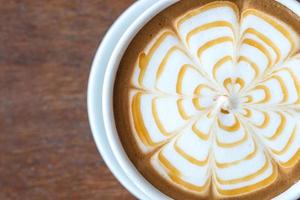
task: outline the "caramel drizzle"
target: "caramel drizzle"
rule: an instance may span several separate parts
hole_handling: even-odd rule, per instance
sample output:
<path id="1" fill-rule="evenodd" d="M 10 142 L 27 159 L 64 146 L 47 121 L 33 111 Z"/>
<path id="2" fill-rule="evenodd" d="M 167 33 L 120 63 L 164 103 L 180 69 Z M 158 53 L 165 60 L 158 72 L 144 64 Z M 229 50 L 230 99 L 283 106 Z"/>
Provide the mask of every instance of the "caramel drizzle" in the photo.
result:
<path id="1" fill-rule="evenodd" d="M 245 44 L 246 44 L 253 47 L 257 49 L 264 54 L 268 61 L 267 69 L 268 67 L 269 69 L 272 65 L 272 61 L 271 56 L 268 50 L 263 45 L 256 41 L 255 40 L 246 38 L 247 39 L 243 39 L 242 43 Z"/>
<path id="2" fill-rule="evenodd" d="M 242 159 L 229 162 L 225 162 L 221 163 L 217 161 L 215 163 L 218 168 L 222 169 L 227 168 L 232 166 L 237 165 L 242 162 L 248 160 L 252 160 L 258 152 L 257 144 L 254 141 L 253 145 L 254 143 L 254 149 L 247 155 L 243 158 Z"/>
<path id="3" fill-rule="evenodd" d="M 229 93 L 231 88 L 229 88 L 229 85 L 233 86 L 232 85 L 232 79 L 231 78 L 227 78 L 223 81 L 223 85 L 225 89 L 226 89 Z"/>
<path id="4" fill-rule="evenodd" d="M 245 97 L 247 99 L 243 102 L 246 103 L 251 103 L 253 101 L 253 97 L 249 95 Z"/>
<path id="5" fill-rule="evenodd" d="M 204 89 L 208 89 L 212 91 L 213 93 L 214 89 L 204 84 L 201 84 L 197 86 L 194 92 L 194 93 L 197 97 L 198 98 L 193 98 L 193 103 L 196 109 L 200 110 L 204 110 L 207 108 L 203 106 L 200 103 L 200 99 L 202 90 Z"/>
<path id="6" fill-rule="evenodd" d="M 185 51 L 182 48 L 175 46 L 171 48 L 170 48 L 160 64 L 157 71 L 156 76 L 156 83 L 157 81 L 160 77 L 161 77 L 162 73 L 163 72 L 168 61 L 174 52 L 178 51 L 187 56 L 188 58 L 188 56 Z"/>
<path id="7" fill-rule="evenodd" d="M 179 73 L 176 85 L 176 92 L 181 95 L 183 94 L 182 90 L 183 80 L 185 76 L 185 74 L 189 68 L 193 69 L 194 70 L 201 75 L 200 71 L 195 67 L 191 65 L 187 64 L 185 65 L 183 65 L 180 70 Z M 213 90 L 215 89 L 209 88 Z"/>
<path id="8" fill-rule="evenodd" d="M 259 68 L 256 63 L 252 61 L 248 58 L 244 56 L 239 56 L 238 63 L 241 62 L 245 62 L 249 64 L 251 66 L 255 73 L 255 77 L 257 77 L 259 74 Z"/>
<path id="9" fill-rule="evenodd" d="M 182 149 L 180 147 L 178 144 L 178 140 L 176 140 L 176 142 L 174 144 L 175 151 L 179 154 L 185 159 L 189 162 L 195 165 L 200 166 L 204 166 L 208 164 L 209 156 L 209 155 L 208 153 L 205 159 L 206 160 L 199 160 L 188 154 Z"/>
<path id="10" fill-rule="evenodd" d="M 157 97 L 153 99 L 152 102 L 152 114 L 154 118 L 154 120 L 158 128 L 164 136 L 169 136 L 172 134 L 166 130 L 163 125 L 160 119 L 159 118 L 159 114 L 158 116 L 156 102 L 158 99 L 158 97 Z"/>
<path id="11" fill-rule="evenodd" d="M 241 87 L 238 89 L 241 90 L 245 85 L 245 84 L 244 80 L 240 78 L 236 78 L 233 84 L 233 80 L 230 78 L 226 78 L 223 83 L 223 85 L 229 93 L 230 90 L 229 85 L 237 84 Z"/>
<path id="12" fill-rule="evenodd" d="M 184 120 L 188 120 L 192 117 L 190 116 L 185 112 L 185 111 L 183 103 L 184 105 L 184 99 L 178 99 L 177 101 L 177 105 L 179 113 Z"/>
<path id="13" fill-rule="evenodd" d="M 290 68 L 284 68 L 280 69 L 274 72 L 275 73 L 282 71 L 284 71 L 288 72 L 292 79 L 295 87 L 296 89 L 297 94 L 298 98 L 295 103 L 298 104 L 300 103 L 300 83 L 296 76 Z"/>
<path id="14" fill-rule="evenodd" d="M 298 149 L 294 154 L 289 160 L 285 162 L 281 162 L 281 164 L 282 166 L 287 168 L 290 167 L 294 166 L 295 164 L 299 162 L 300 158 L 300 148 L 298 148 Z M 298 128 L 296 128 L 294 134 L 298 134 Z"/>
<path id="15" fill-rule="evenodd" d="M 239 85 L 240 85 L 239 91 L 240 90 L 245 87 L 245 81 L 244 80 L 240 78 L 236 78 L 235 83 Z"/>
<path id="16" fill-rule="evenodd" d="M 224 57 L 218 61 L 216 63 L 213 67 L 213 78 L 216 79 L 216 75 L 219 68 L 224 64 L 230 61 L 232 62 L 233 60 L 231 56 L 226 56 Z"/>
<path id="17" fill-rule="evenodd" d="M 263 120 L 262 124 L 258 125 L 254 125 L 255 127 L 260 128 L 262 129 L 267 127 L 270 121 L 270 117 L 268 113 L 267 112 L 263 112 L 262 110 L 262 113 L 264 117 L 264 122 Z"/>
<path id="18" fill-rule="evenodd" d="M 244 111 L 247 113 L 243 114 L 243 115 L 248 118 L 250 118 L 252 115 L 252 111 L 249 109 L 245 108 Z"/>
<path id="19" fill-rule="evenodd" d="M 186 38 L 186 42 L 189 46 L 189 43 L 192 37 L 197 34 L 201 32 L 205 31 L 209 29 L 220 27 L 227 27 L 231 29 L 232 33 L 234 33 L 234 29 L 231 23 L 230 23 L 226 21 L 215 21 L 213 22 L 207 23 L 200 26 L 194 29 L 187 34 Z"/>
<path id="20" fill-rule="evenodd" d="M 210 179 L 209 178 L 203 186 L 201 186 L 195 185 L 186 181 L 181 178 L 182 176 L 181 172 L 174 166 L 171 163 L 162 153 L 162 151 L 160 151 L 158 155 L 158 158 L 160 162 L 165 167 L 168 172 L 168 175 L 171 180 L 177 184 L 182 186 L 185 188 L 192 190 L 192 191 L 201 192 L 208 188 L 209 182 Z"/>
<path id="21" fill-rule="evenodd" d="M 281 113 L 278 113 L 280 117 L 280 123 L 275 132 L 272 136 L 264 136 L 268 139 L 272 141 L 276 140 L 281 134 L 286 125 L 287 119 L 286 121 L 286 117 Z"/>
<path id="22" fill-rule="evenodd" d="M 272 164 L 272 169 L 274 169 L 271 175 L 266 178 L 263 180 L 259 182 L 252 185 L 245 186 L 240 188 L 227 190 L 217 187 L 218 192 L 223 195 L 230 196 L 232 196 L 249 192 L 256 190 L 257 188 L 261 188 L 265 187 L 275 181 L 278 175 L 278 173 L 274 164 Z"/>
<path id="23" fill-rule="evenodd" d="M 281 79 L 283 78 L 277 75 L 274 75 L 268 80 L 273 79 L 274 79 L 278 81 L 282 91 L 283 96 L 281 102 L 282 103 L 286 102 L 288 99 L 289 93 L 288 95 L 288 90 L 285 84 L 284 83 L 283 79 Z"/>
<path id="24" fill-rule="evenodd" d="M 271 149 L 271 150 L 274 154 L 281 155 L 285 154 L 290 148 L 292 144 L 295 140 L 297 129 L 297 127 L 294 127 L 294 128 L 291 135 L 289 139 L 283 148 L 280 150 Z"/>
<path id="25" fill-rule="evenodd" d="M 159 38 L 158 38 L 150 49 L 148 53 L 142 53 L 139 55 L 138 62 L 140 70 L 141 70 L 139 75 L 138 80 L 140 86 L 143 86 L 143 81 L 146 70 L 148 65 L 154 54 L 160 46 L 163 41 L 169 36 L 175 36 L 175 34 L 173 32 L 169 31 L 164 31 Z"/>
<path id="26" fill-rule="evenodd" d="M 271 94 L 270 90 L 267 86 L 263 85 L 259 85 L 255 87 L 251 90 L 263 90 L 265 95 L 263 99 L 257 102 L 254 103 L 264 103 L 268 102 L 271 98 Z M 249 95 L 245 97 L 248 99 L 244 102 L 247 103 L 253 103 L 253 97 Z"/>
<path id="27" fill-rule="evenodd" d="M 196 124 L 193 124 L 192 128 L 193 132 L 194 133 L 200 138 L 203 140 L 207 141 L 209 138 L 209 134 L 206 134 L 199 130 L 196 126 Z"/>
<path id="28" fill-rule="evenodd" d="M 274 44 L 272 40 L 271 40 L 266 36 L 260 32 L 252 28 L 247 28 L 249 29 L 246 29 L 242 36 L 242 38 L 244 38 L 246 34 L 252 34 L 256 36 L 269 46 L 272 48 L 276 55 L 276 58 L 275 63 L 278 63 L 281 57 L 280 49 Z"/>
<path id="29" fill-rule="evenodd" d="M 234 132 L 240 129 L 240 123 L 237 119 L 235 115 L 234 119 L 235 117 L 235 123 L 232 125 L 227 126 L 227 125 L 222 124 L 220 120 L 218 118 L 217 122 L 218 120 L 218 126 L 222 129 L 230 132 Z"/>
<path id="30" fill-rule="evenodd" d="M 249 140 L 248 133 L 245 132 L 243 136 L 240 140 L 234 142 L 228 143 L 224 143 L 220 141 L 218 137 L 216 137 L 216 143 L 219 147 L 226 148 L 232 148 L 240 145 L 246 142 L 247 140 L 248 138 Z"/>
<path id="31" fill-rule="evenodd" d="M 269 168 L 270 164 L 270 161 L 269 163 L 266 159 L 266 161 L 262 167 L 260 169 L 253 173 L 243 177 L 234 179 L 226 180 L 222 179 L 217 176 L 216 177 L 217 182 L 221 184 L 225 184 L 229 185 L 236 184 L 244 182 L 249 181 L 261 175 Z"/>
<path id="32" fill-rule="evenodd" d="M 203 53 L 203 52 L 210 48 L 214 46 L 222 43 L 229 42 L 233 43 L 233 38 L 226 36 L 224 37 L 220 37 L 209 41 L 205 43 L 205 44 L 198 48 L 197 55 L 200 59 L 201 57 Z"/>
<path id="33" fill-rule="evenodd" d="M 279 75 L 272 75 L 271 77 L 265 80 L 265 82 L 273 79 L 277 81 L 280 86 L 283 96 L 280 102 L 280 103 L 284 103 L 288 101 L 289 97 L 289 92 L 287 87 L 284 82 L 283 78 Z M 299 81 L 291 69 L 287 68 L 283 68 L 276 71 L 274 72 L 287 71 L 291 77 L 293 81 L 294 86 L 295 86 L 298 98 L 297 99 L 295 103 L 300 103 L 300 85 Z M 258 89 L 264 90 L 265 96 L 266 97 L 262 100 L 255 103 L 264 103 L 268 102 L 271 98 L 272 95 L 271 94 L 270 90 L 267 86 L 263 85 L 259 85 L 252 89 L 253 90 L 260 90 Z"/>
<path id="34" fill-rule="evenodd" d="M 290 43 L 291 47 L 288 54 L 288 57 L 294 52 L 296 47 L 295 42 L 291 34 L 286 27 L 283 26 L 274 20 L 273 18 L 253 9 L 247 9 L 247 10 L 243 12 L 241 18 L 243 19 L 247 17 L 248 15 L 252 15 L 262 19 L 266 22 L 285 37 L 286 40 Z M 244 38 L 246 34 L 251 34 L 256 36 L 257 37 L 267 45 L 275 52 L 276 56 L 275 62 L 273 64 L 279 63 L 280 60 L 282 56 L 281 52 L 278 46 L 270 39 L 264 34 L 258 31 L 253 28 L 249 28 L 247 29 L 246 29 L 242 36 L 242 38 Z M 267 53 L 268 54 L 266 49 L 263 50 L 262 45 L 259 45 L 262 47 L 258 48 L 265 54 L 269 61 L 268 69 L 270 67 L 271 59 L 270 54 L 268 57 Z"/>
<path id="35" fill-rule="evenodd" d="M 193 98 L 193 100 L 192 100 L 194 105 L 196 109 L 200 111 L 204 111 L 206 108 L 206 107 L 201 105 L 200 100 L 200 98 Z"/>
<path id="36" fill-rule="evenodd" d="M 158 155 L 158 158 L 161 163 L 166 167 L 169 172 L 176 176 L 181 176 L 181 172 L 175 167 L 171 164 L 169 160 L 163 155 L 162 151 L 160 151 Z"/>
<path id="37" fill-rule="evenodd" d="M 278 23 L 274 20 L 273 21 L 272 17 L 268 16 L 261 12 L 259 12 L 253 9 L 248 9 L 242 13 L 242 18 L 244 18 L 249 15 L 253 15 L 263 19 L 264 20 L 272 26 L 282 34 L 288 40 L 291 45 L 291 49 L 289 53 L 290 55 L 292 51 L 293 52 L 294 52 L 296 45 L 295 47 L 295 43 L 289 31 L 284 27 Z"/>
<path id="38" fill-rule="evenodd" d="M 188 66 L 186 65 L 184 66 L 180 69 L 179 75 L 177 81 L 176 87 L 176 91 L 178 94 L 182 94 L 182 86 L 184 75 L 186 72 L 188 68 Z"/>
<path id="39" fill-rule="evenodd" d="M 149 133 L 144 123 L 142 115 L 140 110 L 141 104 L 141 98 L 143 94 L 140 92 L 133 97 L 132 104 L 132 113 L 134 124 L 134 126 L 139 137 L 144 144 L 148 146 L 152 146 L 157 145 L 151 138 Z"/>
<path id="40" fill-rule="evenodd" d="M 229 2 L 225 1 L 227 2 L 212 2 L 205 5 L 186 14 L 179 19 L 176 25 L 176 28 L 179 29 L 179 28 L 184 22 L 193 17 L 201 13 L 215 8 L 222 7 L 228 7 L 232 9 L 236 14 L 236 18 L 238 19 L 239 17 L 237 13 L 239 13 L 239 9 L 238 8 L 234 3 Z"/>

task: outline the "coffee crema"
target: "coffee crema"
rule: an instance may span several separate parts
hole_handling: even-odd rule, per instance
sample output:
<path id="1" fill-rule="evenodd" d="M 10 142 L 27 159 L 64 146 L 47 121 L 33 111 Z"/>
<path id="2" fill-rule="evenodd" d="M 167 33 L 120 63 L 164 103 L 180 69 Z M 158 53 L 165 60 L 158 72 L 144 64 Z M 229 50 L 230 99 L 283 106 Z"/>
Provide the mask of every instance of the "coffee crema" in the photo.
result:
<path id="1" fill-rule="evenodd" d="M 161 12 L 142 28 L 130 44 L 121 61 L 116 78 L 114 92 L 114 115 L 119 136 L 126 152 L 135 166 L 148 181 L 164 193 L 175 199 L 221 199 L 225 198 L 242 199 L 269 199 L 283 192 L 300 179 L 300 90 L 299 17 L 277 2 L 269 0 L 244 0 L 228 1 L 182 0 Z"/>

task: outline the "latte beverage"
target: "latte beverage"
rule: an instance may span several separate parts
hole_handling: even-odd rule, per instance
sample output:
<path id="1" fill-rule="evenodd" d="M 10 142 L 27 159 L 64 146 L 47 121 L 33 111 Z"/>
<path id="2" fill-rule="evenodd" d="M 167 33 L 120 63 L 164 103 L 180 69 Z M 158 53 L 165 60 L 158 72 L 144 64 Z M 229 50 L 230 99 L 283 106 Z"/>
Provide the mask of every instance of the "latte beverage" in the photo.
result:
<path id="1" fill-rule="evenodd" d="M 128 156 L 139 172 L 154 186 L 163 193 L 174 199 L 270 199 L 285 191 L 300 179 L 300 22 L 300 18 L 288 8 L 273 0 L 229 0 L 225 1 L 199 0 L 181 0 L 158 14 L 141 29 L 131 42 L 121 60 L 115 81 L 113 109 L 117 130 L 123 146 Z"/>

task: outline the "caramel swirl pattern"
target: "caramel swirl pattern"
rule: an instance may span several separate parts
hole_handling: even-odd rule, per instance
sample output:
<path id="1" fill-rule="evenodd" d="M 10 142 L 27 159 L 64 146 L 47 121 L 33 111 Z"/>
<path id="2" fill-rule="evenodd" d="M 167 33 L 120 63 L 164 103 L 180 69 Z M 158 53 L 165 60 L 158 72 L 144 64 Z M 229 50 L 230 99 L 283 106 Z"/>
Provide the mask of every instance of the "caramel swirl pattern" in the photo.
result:
<path id="1" fill-rule="evenodd" d="M 156 171 L 172 183 L 185 190 L 199 194 L 204 193 L 211 185 L 218 194 L 226 196 L 233 196 L 252 192 L 267 187 L 277 179 L 279 168 L 291 168 L 300 160 L 300 138 L 298 113 L 300 100 L 300 58 L 296 53 L 299 49 L 299 39 L 294 30 L 284 23 L 273 17 L 254 9 L 247 9 L 241 12 L 234 3 L 223 1 L 210 3 L 184 14 L 175 21 L 173 30 L 162 30 L 139 55 L 131 81 L 133 86 L 130 92 L 130 110 L 132 114 L 132 122 L 137 142 L 145 154 L 153 152 L 151 162 Z"/>

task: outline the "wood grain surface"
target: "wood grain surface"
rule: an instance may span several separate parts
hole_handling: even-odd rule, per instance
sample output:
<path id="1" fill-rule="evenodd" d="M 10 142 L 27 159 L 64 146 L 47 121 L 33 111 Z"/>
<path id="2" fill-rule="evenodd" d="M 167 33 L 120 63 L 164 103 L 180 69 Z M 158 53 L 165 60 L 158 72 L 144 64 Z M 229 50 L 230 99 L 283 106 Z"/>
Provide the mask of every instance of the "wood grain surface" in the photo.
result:
<path id="1" fill-rule="evenodd" d="M 93 140 L 87 119 L 86 100 L 87 81 L 92 60 L 99 43 L 108 28 L 120 13 L 122 13 L 134 0 L 0 0 L 0 107 L 0 200 L 15 199 L 29 200 L 44 199 L 134 199 L 118 182 L 112 175 L 99 155 Z"/>

